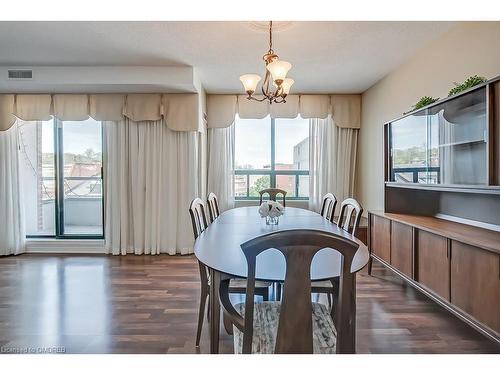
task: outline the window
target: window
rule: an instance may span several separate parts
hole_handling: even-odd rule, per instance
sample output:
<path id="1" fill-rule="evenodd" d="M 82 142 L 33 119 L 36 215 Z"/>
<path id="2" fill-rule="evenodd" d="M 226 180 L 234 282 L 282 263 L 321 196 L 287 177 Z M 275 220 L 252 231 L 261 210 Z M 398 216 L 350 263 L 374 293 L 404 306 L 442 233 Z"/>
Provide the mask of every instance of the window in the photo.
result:
<path id="1" fill-rule="evenodd" d="M 309 121 L 299 117 L 295 119 L 271 119 L 269 116 L 263 119 L 244 119 L 236 118 L 235 135 L 235 167 L 234 190 L 236 199 L 254 199 L 259 197 L 259 191 L 266 188 L 279 188 L 287 191 L 287 198 L 294 199 L 307 199 L 309 195 Z"/>
<path id="2" fill-rule="evenodd" d="M 63 121 L 53 119 L 46 121 L 20 122 L 21 166 L 27 235 L 31 237 L 86 238 L 103 238 L 102 149 L 102 131 L 101 122 L 90 119 L 83 121 Z"/>

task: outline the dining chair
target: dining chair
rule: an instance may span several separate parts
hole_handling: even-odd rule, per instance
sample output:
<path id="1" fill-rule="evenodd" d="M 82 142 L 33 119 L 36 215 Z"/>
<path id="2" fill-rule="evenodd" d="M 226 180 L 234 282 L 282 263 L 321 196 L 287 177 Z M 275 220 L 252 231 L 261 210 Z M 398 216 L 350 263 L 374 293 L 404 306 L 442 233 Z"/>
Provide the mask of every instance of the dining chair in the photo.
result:
<path id="1" fill-rule="evenodd" d="M 354 198 L 346 198 L 341 204 L 337 225 L 354 236 L 359 225 L 363 209 L 359 203 Z M 317 294 L 326 294 L 329 307 L 333 309 L 334 308 L 335 291 L 338 287 L 338 280 L 334 280 L 333 284 L 329 281 L 325 281 L 313 282 L 311 292 Z M 333 221 L 333 213 L 330 220 Z"/>
<path id="2" fill-rule="evenodd" d="M 347 332 L 355 321 L 355 309 L 352 305 L 355 298 L 355 275 L 351 273 L 351 265 L 359 244 L 333 233 L 315 230 L 294 229 L 269 233 L 243 243 L 241 247 L 247 261 L 247 287 L 245 303 L 240 303 L 233 306 L 229 298 L 229 277 L 222 276 L 219 291 L 221 306 L 234 326 L 234 343 L 235 353 L 336 353 L 345 351 L 345 347 L 353 343 L 354 337 Z M 323 248 L 333 248 L 342 255 L 340 281 L 340 296 L 335 315 L 325 305 L 311 302 L 311 284 L 310 275 L 311 265 L 314 255 Z M 282 301 L 254 302 L 254 288 L 256 277 L 256 259 L 258 255 L 271 248 L 280 251 L 285 258 L 286 268 Z"/>
<path id="3" fill-rule="evenodd" d="M 323 196 L 321 209 L 320 212 L 321 216 L 322 216 L 329 221 L 333 222 L 334 220 L 335 209 L 337 204 L 337 199 L 334 194 L 328 193 Z M 328 306 L 331 308 L 332 306 L 333 288 L 332 284 L 328 281 L 321 281 L 317 282 L 311 282 L 311 292 L 314 294 L 326 294 L 328 302 Z"/>
<path id="4" fill-rule="evenodd" d="M 212 192 L 210 192 L 207 197 L 207 202 L 209 213 L 211 223 L 212 222 L 220 215 L 218 200 L 217 196 Z"/>
<path id="5" fill-rule="evenodd" d="M 321 208 L 320 213 L 324 218 L 332 222 L 334 221 L 334 216 L 335 210 L 337 203 L 337 199 L 334 194 L 328 193 L 323 196 Z M 326 294 L 327 296 L 329 307 L 333 306 L 332 305 L 332 297 L 331 293 L 332 289 L 332 285 L 328 282 L 312 282 L 311 286 L 312 288 L 312 293 L 317 294 Z M 278 284 L 277 293 L 281 295 L 281 284 Z"/>
<path id="6" fill-rule="evenodd" d="M 203 324 L 203 320 L 207 298 L 209 295 L 209 274 L 205 265 L 198 261 L 201 285 L 201 292 L 199 310 L 197 331 L 196 342 L 196 346 L 199 346 L 200 337 Z M 192 224 L 193 232 L 195 240 L 199 237 L 204 230 L 208 227 L 208 225 L 205 213 L 203 201 L 199 198 L 195 198 L 191 203 L 189 209 Z"/>
<path id="7" fill-rule="evenodd" d="M 200 274 L 201 290 L 196 341 L 196 346 L 199 346 L 203 324 L 205 308 L 207 302 L 210 298 L 209 294 L 210 286 L 210 281 L 209 272 L 206 266 L 198 260 L 199 272 Z M 208 227 L 208 222 L 206 217 L 204 203 L 200 198 L 195 198 L 191 203 L 189 209 L 192 225 L 195 241 Z M 246 291 L 246 279 L 232 279 L 231 282 L 230 293 L 244 294 Z M 269 298 L 269 287 L 272 283 L 264 282 L 258 282 L 255 290 L 255 294 L 262 296 L 266 302 Z"/>
<path id="8" fill-rule="evenodd" d="M 285 203 L 287 191 L 281 189 L 273 188 L 267 188 L 269 189 L 264 189 L 260 191 L 259 190 L 260 200 L 259 204 L 262 204 L 263 200 L 263 195 L 268 194 L 269 196 L 269 200 L 276 201 L 277 199 L 277 195 L 280 194 L 282 195 L 282 203 L 284 208 L 286 204 L 286 201 Z"/>
<path id="9" fill-rule="evenodd" d="M 353 198 L 346 198 L 341 204 L 340 208 L 340 212 L 337 225 L 354 236 L 356 235 L 356 231 L 359 225 L 359 224 L 363 210 L 362 206 Z"/>
<path id="10" fill-rule="evenodd" d="M 334 194 L 330 193 L 326 193 L 328 194 L 325 194 L 322 200 L 322 204 L 320 214 L 326 219 L 333 222 L 333 220 L 337 203 L 337 199 Z"/>

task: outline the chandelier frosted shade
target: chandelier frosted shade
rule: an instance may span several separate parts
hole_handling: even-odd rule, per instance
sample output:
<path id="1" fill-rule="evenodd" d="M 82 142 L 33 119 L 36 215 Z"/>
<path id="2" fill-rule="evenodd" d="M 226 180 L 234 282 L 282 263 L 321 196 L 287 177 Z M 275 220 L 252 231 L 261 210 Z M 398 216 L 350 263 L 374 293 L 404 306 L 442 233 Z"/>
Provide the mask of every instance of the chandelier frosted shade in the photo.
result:
<path id="1" fill-rule="evenodd" d="M 292 65 L 288 62 L 281 60 L 277 59 L 266 66 L 267 70 L 271 73 L 273 80 L 276 84 L 280 85 L 286 77 L 287 73 L 291 69 Z"/>
<path id="2" fill-rule="evenodd" d="M 281 85 L 282 91 L 283 89 L 283 94 L 288 95 L 290 91 L 291 86 L 294 84 L 294 80 L 291 78 L 285 78 L 282 83 Z"/>
<path id="3" fill-rule="evenodd" d="M 241 76 L 240 75 L 240 80 L 242 83 L 246 92 L 252 95 L 255 91 L 258 83 L 260 82 L 261 78 L 259 75 L 255 74 L 246 74 Z"/>

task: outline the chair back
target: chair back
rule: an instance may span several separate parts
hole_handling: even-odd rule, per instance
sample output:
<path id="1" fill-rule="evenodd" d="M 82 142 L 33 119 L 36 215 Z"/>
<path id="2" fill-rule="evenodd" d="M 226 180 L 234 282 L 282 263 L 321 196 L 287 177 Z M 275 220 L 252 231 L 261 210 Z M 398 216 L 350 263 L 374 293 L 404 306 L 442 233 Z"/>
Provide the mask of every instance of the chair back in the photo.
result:
<path id="1" fill-rule="evenodd" d="M 197 239 L 201 234 L 208 226 L 203 201 L 199 198 L 194 198 L 190 205 L 189 211 L 192 223 L 194 238 Z M 209 287 L 209 271 L 207 267 L 198 260 L 199 271 L 200 275 L 200 280 L 202 288 L 202 294 L 204 289 Z"/>
<path id="2" fill-rule="evenodd" d="M 350 233 L 355 236 L 357 228 L 358 228 L 363 209 L 359 203 L 355 199 L 351 198 L 346 198 L 341 204 L 340 212 L 337 225 Z"/>
<path id="3" fill-rule="evenodd" d="M 220 215 L 218 200 L 217 196 L 212 192 L 210 192 L 207 197 L 207 202 L 209 213 L 211 223 L 212 222 Z"/>
<path id="4" fill-rule="evenodd" d="M 322 201 L 322 205 L 320 213 L 323 217 L 332 222 L 334 217 L 335 210 L 337 203 L 337 198 L 332 193 L 329 193 L 325 194 Z"/>
<path id="5" fill-rule="evenodd" d="M 197 239 L 202 232 L 208 227 L 208 224 L 205 212 L 204 205 L 203 201 L 199 198 L 194 198 L 190 205 L 189 211 L 191 218 L 193 230 L 194 238 Z"/>
<path id="6" fill-rule="evenodd" d="M 233 322 L 243 333 L 243 353 L 251 353 L 253 333 L 254 299 L 256 268 L 256 259 L 259 254 L 271 248 L 277 249 L 284 255 L 286 263 L 286 272 L 275 347 L 275 353 L 313 353 L 313 332 L 310 271 L 313 258 L 318 251 L 325 248 L 333 248 L 342 254 L 339 297 L 338 307 L 335 319 L 339 321 L 346 320 L 351 325 L 352 316 L 343 316 L 343 309 L 342 304 L 349 304 L 354 296 L 354 274 L 351 274 L 351 265 L 359 244 L 334 233 L 315 230 L 286 230 L 278 232 L 272 232 L 243 243 L 241 247 L 247 260 L 248 270 L 245 309 L 244 317 L 238 314 L 229 301 L 228 292 L 229 280 L 224 280 L 221 284 L 221 303 L 228 314 L 233 318 Z M 337 325 L 337 352 L 343 347 L 339 343 L 343 336 L 341 325 Z M 344 281 L 349 278 L 349 282 Z"/>
<path id="7" fill-rule="evenodd" d="M 273 201 L 276 201 L 278 193 L 282 195 L 282 201 L 283 207 L 285 207 L 285 203 L 287 191 L 281 189 L 273 188 L 267 188 L 269 189 L 264 189 L 260 191 L 259 190 L 260 200 L 260 204 L 262 204 L 263 200 L 263 195 L 267 194 L 269 195 L 269 199 Z"/>

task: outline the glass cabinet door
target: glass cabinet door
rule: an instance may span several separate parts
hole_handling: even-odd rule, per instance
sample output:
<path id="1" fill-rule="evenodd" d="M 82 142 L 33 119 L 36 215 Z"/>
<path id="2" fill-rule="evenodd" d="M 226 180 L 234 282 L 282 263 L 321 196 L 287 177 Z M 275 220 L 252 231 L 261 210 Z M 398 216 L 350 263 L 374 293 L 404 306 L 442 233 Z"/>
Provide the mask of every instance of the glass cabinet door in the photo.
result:
<path id="1" fill-rule="evenodd" d="M 413 115 L 405 117 L 392 123 L 390 128 L 391 136 L 391 150 L 392 154 L 391 177 L 391 181 L 403 183 L 427 183 L 428 164 L 429 164 L 427 153 L 427 119 L 425 111 Z"/>
<path id="2" fill-rule="evenodd" d="M 487 161 L 488 153 L 487 140 L 486 92 L 483 88 L 432 108 L 433 113 L 429 117 L 429 127 L 430 131 L 429 148 L 432 155 L 431 164 L 439 168 L 439 183 L 449 185 L 487 185 Z"/>
<path id="3" fill-rule="evenodd" d="M 439 184 L 450 185 L 487 185 L 488 176 L 487 172 L 488 148 L 488 130 L 486 108 L 486 91 L 483 87 L 469 93 L 390 123 L 390 134 L 391 166 L 390 181 L 402 183 Z"/>

